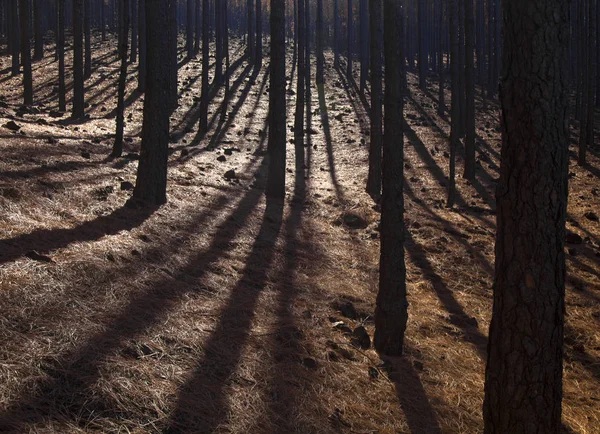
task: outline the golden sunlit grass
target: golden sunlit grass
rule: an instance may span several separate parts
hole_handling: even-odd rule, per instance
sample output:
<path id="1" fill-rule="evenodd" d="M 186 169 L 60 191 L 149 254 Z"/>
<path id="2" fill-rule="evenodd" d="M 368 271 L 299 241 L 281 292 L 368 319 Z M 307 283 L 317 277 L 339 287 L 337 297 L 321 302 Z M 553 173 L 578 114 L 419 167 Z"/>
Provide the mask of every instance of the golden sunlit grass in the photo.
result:
<path id="1" fill-rule="evenodd" d="M 81 124 L 63 123 L 47 116 L 57 105 L 51 93 L 56 64 L 47 59 L 34 67 L 35 83 L 48 82 L 35 93 L 45 104 L 40 113 L 15 117 L 20 101 L 18 76 L 1 83 L 7 106 L 1 113 L 0 208 L 0 432 L 234 432 L 371 433 L 422 432 L 471 433 L 481 431 L 487 329 L 491 313 L 495 223 L 493 199 L 499 149 L 495 111 L 479 113 L 480 161 L 478 184 L 458 180 L 460 199 L 454 209 L 444 208 L 448 122 L 435 114 L 436 100 L 414 89 L 407 104 L 406 176 L 407 280 L 411 303 L 405 357 L 382 361 L 373 349 L 356 348 L 345 330 L 364 326 L 371 337 L 378 278 L 378 214 L 364 190 L 367 166 L 368 116 L 354 86 L 333 68 L 327 68 L 327 132 L 322 111 L 311 119 L 315 133 L 306 137 L 306 170 L 296 171 L 292 144 L 288 153 L 288 196 L 285 204 L 266 204 L 264 196 L 267 98 L 263 69 L 253 79 L 245 61 L 237 62 L 231 81 L 235 90 L 224 126 L 218 124 L 223 91 L 214 99 L 209 115 L 218 117 L 206 138 L 197 134 L 194 96 L 199 96 L 197 59 L 181 68 L 181 104 L 171 119 L 175 135 L 169 162 L 169 203 L 158 209 L 132 209 L 124 206 L 131 192 L 121 189 L 121 182 L 135 182 L 136 159 L 107 160 L 113 131 L 117 64 L 115 55 L 98 49 L 98 68 L 90 81 L 90 120 Z M 589 168 L 572 167 L 569 229 L 588 239 L 580 245 L 569 245 L 566 330 L 564 424 L 573 432 L 592 434 L 600 424 L 599 368 L 600 226 L 583 215 L 600 207 L 598 176 L 599 158 L 591 151 Z M 126 152 L 138 153 L 143 95 L 134 94 L 135 77 L 132 72 L 128 95 Z M 1 128 L 13 116 L 26 135 Z M 233 168 L 239 179 L 228 182 L 222 175 Z M 313 89 L 311 108 L 319 107 L 317 88 Z M 238 148 L 225 156 L 224 148 Z"/>

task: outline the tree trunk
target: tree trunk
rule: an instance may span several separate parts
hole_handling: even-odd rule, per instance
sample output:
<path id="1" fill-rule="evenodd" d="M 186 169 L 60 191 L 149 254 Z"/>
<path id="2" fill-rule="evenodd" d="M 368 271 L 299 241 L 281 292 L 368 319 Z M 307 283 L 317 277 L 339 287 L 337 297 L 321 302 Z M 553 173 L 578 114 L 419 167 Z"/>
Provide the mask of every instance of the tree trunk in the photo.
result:
<path id="1" fill-rule="evenodd" d="M 339 69 L 340 64 L 339 60 L 340 58 L 339 54 L 340 54 L 339 44 L 340 36 L 340 27 L 339 4 L 339 0 L 334 0 L 334 67 Z"/>
<path id="2" fill-rule="evenodd" d="M 304 129 L 304 118 L 305 96 L 305 44 L 306 40 L 305 11 L 305 0 L 297 0 L 298 22 L 298 26 L 297 30 L 298 38 L 297 73 L 297 89 L 296 96 L 295 119 L 294 127 L 296 148 L 301 147 L 303 151 Z"/>
<path id="3" fill-rule="evenodd" d="M 254 22 L 254 0 L 247 0 L 247 35 L 248 33 L 247 42 L 247 51 L 249 63 L 253 63 L 255 56 L 255 45 Z"/>
<path id="4" fill-rule="evenodd" d="M 594 138 L 594 100 L 595 92 L 594 87 L 596 79 L 595 74 L 596 34 L 595 36 L 596 21 L 595 0 L 588 0 L 588 16 L 586 28 L 585 49 L 584 47 L 586 60 L 584 64 L 584 77 L 582 101 L 583 106 L 580 125 L 580 132 L 577 164 L 581 166 L 586 165 L 587 153 L 587 147 L 593 144 Z"/>
<path id="5" fill-rule="evenodd" d="M 325 62 L 323 48 L 324 43 L 323 38 L 323 0 L 317 0 L 316 37 L 316 54 L 317 58 L 316 81 L 317 85 L 324 85 L 324 66 Z"/>
<path id="6" fill-rule="evenodd" d="M 86 79 L 91 77 L 92 71 L 92 65 L 91 42 L 91 32 L 90 17 L 91 13 L 90 8 L 90 0 L 83 0 L 84 4 L 84 20 L 85 42 L 85 54 L 84 77 Z"/>
<path id="7" fill-rule="evenodd" d="M 476 156 L 475 141 L 475 97 L 474 74 L 474 21 L 473 0 L 464 0 L 465 4 L 464 10 L 465 14 L 465 81 L 466 93 L 465 116 L 465 160 L 463 178 L 470 180 L 474 180 L 475 176 L 475 160 Z"/>
<path id="8" fill-rule="evenodd" d="M 137 62 L 139 41 L 138 40 L 139 18 L 139 0 L 131 0 L 131 27 L 132 31 L 131 42 L 131 55 L 130 59 L 132 63 Z"/>
<path id="9" fill-rule="evenodd" d="M 425 17 L 426 13 L 425 6 L 425 0 L 419 0 L 418 7 L 418 53 L 419 75 L 419 88 L 425 91 L 426 87 L 427 73 L 428 65 L 427 67 L 426 40 L 426 32 Z"/>
<path id="10" fill-rule="evenodd" d="M 139 49 L 138 82 L 138 91 L 145 92 L 146 87 L 147 53 L 147 43 L 146 20 L 146 0 L 139 0 Z"/>
<path id="11" fill-rule="evenodd" d="M 41 17 L 40 0 L 34 0 L 33 4 L 34 10 L 34 27 L 35 31 L 34 54 L 34 60 L 38 61 L 43 59 L 43 35 L 41 25 Z"/>
<path id="12" fill-rule="evenodd" d="M 27 105 L 33 104 L 33 84 L 32 77 L 31 54 L 30 40 L 29 23 L 30 15 L 29 0 L 19 0 L 19 12 L 21 36 L 21 60 L 23 68 L 23 74 L 24 104 Z"/>
<path id="13" fill-rule="evenodd" d="M 368 70 L 368 22 L 368 0 L 360 0 L 360 55 L 361 59 L 360 80 L 360 92 L 364 95 L 367 80 Z"/>
<path id="14" fill-rule="evenodd" d="M 210 65 L 209 36 L 209 21 L 210 17 L 208 12 L 209 8 L 209 0 L 203 0 L 202 13 L 202 81 L 200 115 L 200 131 L 206 133 L 208 129 L 208 122 L 207 117 L 209 101 L 209 69 Z"/>
<path id="15" fill-rule="evenodd" d="M 439 49 L 438 54 L 439 72 L 438 109 L 438 115 L 442 117 L 445 115 L 446 108 L 444 87 L 445 85 L 445 76 L 444 53 L 443 47 L 444 45 L 444 6 L 445 2 L 440 0 L 439 15 Z"/>
<path id="16" fill-rule="evenodd" d="M 352 0 L 348 0 L 347 23 L 347 66 L 346 75 L 348 80 L 352 80 L 353 76 L 352 65 L 352 60 L 353 38 L 353 15 Z"/>
<path id="17" fill-rule="evenodd" d="M 66 112 L 66 95 L 65 72 L 65 0 L 58 0 L 58 31 L 57 44 L 59 68 L 58 73 L 59 84 L 58 88 L 59 106 L 59 111 Z"/>
<path id="18" fill-rule="evenodd" d="M 448 188 L 447 207 L 451 208 L 454 204 L 456 191 L 455 184 L 455 174 L 456 150 L 458 146 L 460 124 L 459 120 L 460 116 L 459 67 L 459 47 L 458 36 L 456 31 L 458 27 L 458 10 L 457 5 L 460 0 L 451 0 L 449 7 L 449 27 L 451 51 L 450 65 L 451 71 L 451 124 L 450 147 L 449 175 Z"/>
<path id="19" fill-rule="evenodd" d="M 503 14 L 504 56 L 500 96 L 502 111 L 502 144 L 500 178 L 497 191 L 497 226 L 493 313 L 490 327 L 484 401 L 484 430 L 485 434 L 502 433 L 561 433 L 562 366 L 563 348 L 565 277 L 565 255 L 564 251 L 568 163 L 568 135 L 566 119 L 568 96 L 568 0 L 505 0 Z"/>
<path id="20" fill-rule="evenodd" d="M 122 149 L 124 130 L 124 105 L 126 87 L 128 56 L 128 44 L 130 20 L 129 13 L 129 0 L 123 0 L 123 11 L 124 11 L 122 23 L 123 28 L 122 33 L 123 36 L 121 45 L 119 48 L 119 54 L 121 61 L 118 88 L 118 97 L 116 121 L 116 134 L 111 155 L 114 158 L 120 157 L 122 153 Z"/>
<path id="21" fill-rule="evenodd" d="M 10 10 L 9 9 L 10 18 L 9 22 L 10 26 L 11 42 L 11 76 L 16 76 L 20 74 L 20 38 L 21 40 L 19 21 L 18 8 L 18 4 L 15 0 L 8 3 Z"/>
<path id="22" fill-rule="evenodd" d="M 193 33 L 194 28 L 193 23 L 193 16 L 194 18 L 193 11 L 194 9 L 193 0 L 187 0 L 186 26 L 186 48 L 188 60 L 194 58 Z"/>
<path id="23" fill-rule="evenodd" d="M 201 0 L 195 0 L 195 30 L 194 51 L 194 55 L 198 55 L 200 52 L 201 25 Z"/>
<path id="24" fill-rule="evenodd" d="M 169 88 L 170 92 L 170 102 L 169 104 L 171 111 L 174 111 L 178 104 L 178 40 L 177 5 L 177 0 L 169 0 L 168 31 L 168 38 L 170 46 L 170 60 L 167 62 L 170 66 Z M 147 28 L 147 33 L 151 33 L 151 29 Z M 164 24 L 164 16 L 163 18 L 163 26 Z M 147 23 L 149 22 L 147 17 Z"/>
<path id="25" fill-rule="evenodd" d="M 102 40 L 104 43 L 107 39 L 106 30 L 106 0 L 101 0 L 101 20 L 102 32 L 101 30 L 102 36 Z"/>
<path id="26" fill-rule="evenodd" d="M 82 117 L 84 114 L 84 78 L 83 45 L 83 0 L 72 0 L 73 7 L 72 16 L 73 22 L 73 75 L 74 79 L 73 86 L 73 98 L 72 117 L 76 119 Z"/>
<path id="27" fill-rule="evenodd" d="M 378 202 L 381 196 L 382 145 L 383 136 L 382 123 L 382 64 L 383 42 L 383 27 L 382 29 L 383 17 L 382 4 L 381 0 L 370 0 L 370 29 L 371 35 L 370 39 L 371 49 L 370 57 L 371 65 L 371 96 L 370 129 L 369 168 L 367 183 L 367 193 L 372 197 L 374 201 Z"/>
<path id="28" fill-rule="evenodd" d="M 262 0 L 256 0 L 256 63 L 255 67 L 258 71 L 262 65 L 262 59 L 263 55 L 262 50 Z"/>
<path id="29" fill-rule="evenodd" d="M 133 194 L 134 200 L 159 205 L 166 202 L 167 172 L 169 129 L 170 103 L 171 97 L 172 49 L 170 38 L 165 37 L 164 30 L 165 17 L 170 17 L 172 12 L 169 0 L 146 0 L 147 58 L 148 65 L 147 72 L 147 86 L 144 104 L 144 108 L 141 151 L 135 188 Z"/>
<path id="30" fill-rule="evenodd" d="M 286 153 L 286 82 L 285 59 L 285 0 L 271 0 L 271 13 L 270 17 L 271 31 L 271 57 L 269 98 L 270 102 L 269 111 L 270 115 L 269 140 L 269 168 L 266 193 L 268 197 L 284 199 L 285 195 Z"/>
<path id="31" fill-rule="evenodd" d="M 384 41 L 386 78 L 385 95 L 385 132 L 383 140 L 383 179 L 381 225 L 381 244 L 379 289 L 376 302 L 374 346 L 380 354 L 392 356 L 402 355 L 404 338 L 408 316 L 408 305 L 406 289 L 406 272 L 404 256 L 404 200 L 403 196 L 404 138 L 403 129 L 404 119 L 403 82 L 404 55 L 403 26 L 400 1 L 392 0 L 384 0 Z"/>

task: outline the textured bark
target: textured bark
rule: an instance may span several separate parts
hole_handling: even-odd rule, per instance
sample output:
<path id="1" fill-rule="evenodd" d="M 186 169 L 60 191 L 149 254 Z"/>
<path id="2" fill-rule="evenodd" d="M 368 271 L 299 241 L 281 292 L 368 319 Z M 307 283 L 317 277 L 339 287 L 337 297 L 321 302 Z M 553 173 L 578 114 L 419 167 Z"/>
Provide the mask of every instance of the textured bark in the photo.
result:
<path id="1" fill-rule="evenodd" d="M 406 290 L 406 272 L 404 256 L 404 245 L 403 146 L 404 139 L 403 130 L 404 121 L 403 106 L 403 85 L 402 81 L 404 64 L 402 20 L 400 3 L 395 0 L 384 0 L 384 43 L 386 76 L 385 97 L 385 133 L 383 141 L 383 183 L 381 225 L 381 245 L 379 289 L 376 302 L 374 346 L 380 354 L 395 356 L 402 354 L 404 338 L 408 316 L 408 306 Z"/>
<path id="2" fill-rule="evenodd" d="M 439 10 L 439 45 L 438 56 L 439 70 L 438 105 L 438 109 L 437 111 L 439 116 L 444 116 L 446 109 L 444 88 L 445 84 L 445 76 L 444 53 L 443 47 L 444 43 L 444 4 L 445 4 L 444 0 L 441 0 Z"/>
<path id="3" fill-rule="evenodd" d="M 303 149 L 304 131 L 304 118 L 305 96 L 305 45 L 306 39 L 305 35 L 306 31 L 305 20 L 305 0 L 297 0 L 298 20 L 298 29 L 297 27 L 298 41 L 297 70 L 297 79 L 296 102 L 295 112 L 294 131 L 295 140 Z"/>
<path id="4" fill-rule="evenodd" d="M 73 88 L 73 97 L 72 118 L 81 118 L 84 114 L 84 72 L 83 49 L 83 0 L 73 0 L 73 39 L 74 37 L 73 48 L 74 52 L 73 57 L 73 75 L 74 79 Z"/>
<path id="5" fill-rule="evenodd" d="M 32 77 L 31 54 L 30 40 L 29 21 L 30 12 L 29 5 L 29 0 L 19 0 L 19 13 L 21 37 L 20 45 L 21 47 L 21 61 L 23 69 L 23 88 L 24 104 L 28 105 L 33 103 L 33 82 Z"/>
<path id="6" fill-rule="evenodd" d="M 285 198 L 286 132 L 286 103 L 285 44 L 285 0 L 271 0 L 271 13 L 270 17 L 271 31 L 271 58 L 269 99 L 270 103 L 269 112 L 269 120 L 270 124 L 269 133 L 269 158 L 268 181 L 266 192 L 268 197 L 277 198 Z"/>
<path id="7" fill-rule="evenodd" d="M 339 0 L 334 0 L 334 67 L 339 68 L 340 62 L 339 63 L 340 57 L 339 55 L 340 53 L 339 43 L 340 39 L 340 27 L 339 4 Z"/>
<path id="8" fill-rule="evenodd" d="M 111 156 L 112 158 L 120 157 L 122 153 L 122 149 L 124 130 L 124 103 L 126 86 L 128 57 L 128 44 L 130 20 L 129 11 L 129 0 L 123 0 L 124 14 L 122 23 L 123 27 L 122 31 L 123 35 L 121 45 L 119 48 L 119 54 L 121 61 L 118 88 L 118 96 L 116 122 L 116 133 Z"/>
<path id="9" fill-rule="evenodd" d="M 165 17 L 169 17 L 170 7 L 168 0 L 146 0 L 147 56 L 148 67 L 147 72 L 147 85 L 144 106 L 141 153 L 133 199 L 150 204 L 162 204 L 166 202 L 167 171 L 170 105 L 170 76 L 172 69 L 171 41 L 164 34 L 164 27 Z"/>
<path id="10" fill-rule="evenodd" d="M 579 146 L 577 163 L 582 166 L 586 164 L 587 156 L 587 148 L 594 143 L 594 102 L 596 78 L 595 76 L 596 68 L 595 62 L 596 48 L 596 0 L 588 0 L 588 16 L 586 28 L 587 33 L 587 37 L 585 41 L 585 54 L 586 60 L 585 65 L 583 90 L 585 89 L 584 93 L 582 97 L 583 103 L 583 107 L 580 128 Z"/>
<path id="11" fill-rule="evenodd" d="M 186 45 L 187 55 L 188 59 L 192 59 L 194 56 L 194 25 L 193 27 L 194 9 L 193 0 L 187 0 L 186 28 Z"/>
<path id="12" fill-rule="evenodd" d="M 209 0 L 203 0 L 202 9 L 202 79 L 201 99 L 200 110 L 200 131 L 206 133 L 208 128 L 208 119 L 209 91 L 209 70 L 210 62 L 209 54 L 210 56 L 209 47 L 209 15 L 208 11 L 209 7 Z"/>
<path id="13" fill-rule="evenodd" d="M 139 42 L 138 38 L 139 20 L 139 0 L 131 0 L 131 27 L 132 31 L 131 42 L 131 54 L 130 61 L 133 63 L 137 62 L 138 58 L 138 50 Z"/>
<path id="14" fill-rule="evenodd" d="M 475 179 L 475 160 L 476 156 L 475 141 L 475 97 L 474 74 L 474 19 L 473 0 L 464 0 L 465 24 L 465 88 L 466 92 L 465 105 L 465 158 L 463 178 L 471 180 Z"/>
<path id="15" fill-rule="evenodd" d="M 451 208 L 454 204 L 456 191 L 455 184 L 456 170 L 455 166 L 456 156 L 456 151 L 459 141 L 460 119 L 460 97 L 459 74 L 459 47 L 458 36 L 456 32 L 457 26 L 458 11 L 457 4 L 459 0 L 450 0 L 449 7 L 449 22 L 450 44 L 451 49 L 450 58 L 451 80 L 451 124 L 450 147 L 449 176 L 448 184 L 447 207 Z"/>
<path id="16" fill-rule="evenodd" d="M 90 17 L 91 13 L 90 8 L 90 0 L 83 0 L 84 4 L 84 29 L 85 51 L 84 76 L 85 79 L 91 77 L 92 71 L 92 64 L 91 41 L 91 28 Z"/>
<path id="17" fill-rule="evenodd" d="M 316 81 L 317 85 L 322 85 L 324 82 L 324 66 L 325 62 L 323 48 L 324 43 L 323 38 L 323 0 L 317 0 L 316 35 L 316 54 L 317 58 L 316 71 Z"/>
<path id="18" fill-rule="evenodd" d="M 34 28 L 35 32 L 34 51 L 34 60 L 38 61 L 43 58 L 43 34 L 41 24 L 41 15 L 40 0 L 33 0 L 34 14 Z"/>
<path id="19" fill-rule="evenodd" d="M 139 71 L 138 76 L 138 90 L 145 93 L 146 83 L 147 49 L 146 34 L 146 0 L 139 0 L 139 63 L 138 67 Z"/>
<path id="20" fill-rule="evenodd" d="M 255 43 L 254 20 L 254 0 L 247 0 L 247 52 L 249 63 L 253 62 L 255 58 Z"/>
<path id="21" fill-rule="evenodd" d="M 565 257 L 564 250 L 568 162 L 567 102 L 568 82 L 568 0 L 505 0 L 503 15 L 504 53 L 500 98 L 502 109 L 502 144 L 500 177 L 497 193 L 498 203 L 493 315 L 490 328 L 485 388 L 484 415 L 485 433 L 560 433 L 561 427 L 562 373 L 565 278 Z"/>
<path id="22" fill-rule="evenodd" d="M 419 85 L 420 89 L 424 90 L 426 89 L 427 71 L 428 66 L 427 65 L 426 40 L 425 9 L 425 0 L 419 0 L 418 5 L 418 56 L 419 78 Z"/>
<path id="23" fill-rule="evenodd" d="M 170 66 L 169 79 L 169 89 L 170 93 L 169 104 L 171 111 L 174 111 L 178 104 L 178 37 L 177 14 L 177 0 L 169 0 L 168 19 L 168 25 L 167 38 L 169 42 L 170 51 L 169 54 L 170 59 L 166 63 Z M 148 35 L 154 30 L 147 27 L 147 34 L 148 42 L 150 39 Z M 165 19 L 163 15 L 162 22 L 163 28 Z M 148 13 L 148 6 L 145 11 Z M 149 2 L 147 0 L 147 7 Z M 147 24 L 149 21 L 147 17 Z"/>
<path id="24" fill-rule="evenodd" d="M 353 75 L 352 73 L 353 37 L 353 13 L 352 0 L 348 0 L 347 23 L 347 67 L 346 74 L 348 79 L 351 80 Z"/>
<path id="25" fill-rule="evenodd" d="M 369 168 L 366 191 L 376 202 L 379 201 L 381 195 L 382 146 L 383 135 L 382 122 L 382 64 L 383 42 L 383 30 L 382 25 L 383 19 L 382 0 L 370 0 L 370 28 L 371 36 L 370 40 L 371 48 L 370 58 L 371 64 L 371 96 L 370 129 Z"/>
<path id="26" fill-rule="evenodd" d="M 256 63 L 255 68 L 260 69 L 262 65 L 263 50 L 262 43 L 262 0 L 256 0 Z"/>
<path id="27" fill-rule="evenodd" d="M 59 67 L 58 72 L 58 83 L 59 111 L 66 112 L 66 95 L 65 72 L 65 0 L 58 0 L 58 24 L 57 47 Z"/>
<path id="28" fill-rule="evenodd" d="M 368 45 L 369 41 L 368 34 L 368 0 L 360 0 L 360 56 L 361 60 L 360 79 L 360 91 L 363 95 L 365 90 L 367 79 L 369 65 L 368 56 Z"/>

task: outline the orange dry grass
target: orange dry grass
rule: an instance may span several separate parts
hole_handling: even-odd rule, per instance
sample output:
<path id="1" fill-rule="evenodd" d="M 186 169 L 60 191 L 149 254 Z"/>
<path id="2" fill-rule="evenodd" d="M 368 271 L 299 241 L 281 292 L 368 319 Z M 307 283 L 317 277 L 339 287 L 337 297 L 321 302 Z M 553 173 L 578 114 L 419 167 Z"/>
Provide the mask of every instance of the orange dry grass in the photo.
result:
<path id="1" fill-rule="evenodd" d="M 495 125 L 497 112 L 479 113 L 480 157 L 479 181 L 475 186 L 458 179 L 460 199 L 454 210 L 444 208 L 448 122 L 435 115 L 435 98 L 417 91 L 411 78 L 406 147 L 407 278 L 411 304 L 405 357 L 382 362 L 373 350 L 360 350 L 334 325 L 340 321 L 353 328 L 363 324 L 372 337 L 378 270 L 377 214 L 363 190 L 367 162 L 368 114 L 352 83 L 332 67 L 327 69 L 326 118 L 315 87 L 312 93 L 310 127 L 316 130 L 306 138 L 305 169 L 296 170 L 293 149 L 288 153 L 288 195 L 285 204 L 266 203 L 262 193 L 266 176 L 264 157 L 268 82 L 264 69 L 254 75 L 235 49 L 232 98 L 225 123 L 219 124 L 222 90 L 211 104 L 212 129 L 206 137 L 198 136 L 193 96 L 198 95 L 199 62 L 194 60 L 181 67 L 181 105 L 174 114 L 169 174 L 169 203 L 159 209 L 133 210 L 123 206 L 130 193 L 120 190 L 120 182 L 135 180 L 135 159 L 108 160 L 114 123 L 116 57 L 98 48 L 98 68 L 90 81 L 90 120 L 79 125 L 57 122 L 47 116 L 57 103 L 51 92 L 56 65 L 47 60 L 36 65 L 36 98 L 45 103 L 40 113 L 16 118 L 26 135 L 14 134 L 4 128 L 0 166 L 0 341 L 0 432 L 333 432 L 366 433 L 425 432 L 470 433 L 480 431 L 487 327 L 490 318 L 494 231 L 493 190 L 498 162 L 498 133 L 485 124 Z M 593 151 L 588 168 L 572 167 L 570 228 L 588 239 L 569 260 L 564 416 L 565 430 L 592 434 L 600 424 L 598 319 L 600 226 L 582 217 L 589 210 L 598 209 L 598 150 Z M 138 152 L 142 97 L 132 92 L 135 79 L 130 82 L 126 152 Z M 8 107 L 2 110 L 2 126 L 18 109 L 19 78 L 11 78 L 1 85 Z M 343 221 L 349 213 L 363 220 L 362 229 L 350 229 Z M 358 314 L 346 319 L 338 308 L 350 301 Z M 226 182 L 222 174 L 233 167 L 239 180 Z M 229 147 L 236 148 L 224 163 L 215 159 Z M 56 137 L 59 143 L 47 143 L 46 137 Z"/>

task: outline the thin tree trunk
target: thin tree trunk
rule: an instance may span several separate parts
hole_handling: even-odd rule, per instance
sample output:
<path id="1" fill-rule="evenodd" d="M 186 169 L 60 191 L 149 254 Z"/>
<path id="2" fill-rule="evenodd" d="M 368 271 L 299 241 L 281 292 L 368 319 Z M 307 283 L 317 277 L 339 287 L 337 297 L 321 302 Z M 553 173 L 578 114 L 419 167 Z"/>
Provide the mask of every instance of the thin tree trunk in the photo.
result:
<path id="1" fill-rule="evenodd" d="M 476 156 L 475 141 L 475 97 L 474 74 L 474 21 L 473 0 L 464 0 L 465 4 L 464 10 L 465 14 L 465 85 L 466 89 L 465 120 L 465 162 L 463 175 L 465 179 L 474 180 L 475 176 L 475 160 Z"/>
<path id="2" fill-rule="evenodd" d="M 92 71 L 92 64 L 91 41 L 91 30 L 90 17 L 91 13 L 90 8 L 90 0 L 83 0 L 84 4 L 84 21 L 85 43 L 85 54 L 84 77 L 86 79 L 91 77 Z"/>
<path id="3" fill-rule="evenodd" d="M 35 31 L 34 54 L 34 60 L 37 61 L 43 59 L 43 35 L 41 25 L 41 17 L 40 0 L 33 0 L 34 14 L 34 27 Z"/>
<path id="4" fill-rule="evenodd" d="M 305 56 L 306 52 L 305 45 L 306 40 L 305 9 L 305 0 L 297 0 L 298 24 L 297 32 L 298 36 L 297 77 L 296 102 L 295 112 L 294 133 L 297 153 L 299 148 L 304 152 L 304 118 L 305 96 L 305 84 L 306 80 L 305 73 Z"/>
<path id="5" fill-rule="evenodd" d="M 21 58 L 23 69 L 23 88 L 24 104 L 27 105 L 33 104 L 33 84 L 32 77 L 31 54 L 29 24 L 30 11 L 29 6 L 29 0 L 19 0 L 19 12 L 21 36 Z"/>
<path id="6" fill-rule="evenodd" d="M 458 145 L 460 124 L 459 120 L 460 114 L 459 107 L 460 103 L 459 80 L 459 45 L 458 36 L 456 31 L 458 27 L 458 10 L 457 5 L 459 0 L 450 0 L 449 7 L 449 27 L 451 51 L 450 65 L 451 71 L 451 125 L 450 148 L 449 175 L 447 205 L 450 209 L 454 205 L 456 192 L 455 179 L 456 150 Z"/>
<path id="7" fill-rule="evenodd" d="M 325 62 L 323 48 L 324 43 L 323 40 L 323 0 L 317 0 L 316 37 L 316 54 L 317 58 L 316 81 L 317 85 L 324 85 L 324 66 Z"/>
<path id="8" fill-rule="evenodd" d="M 58 74 L 59 84 L 58 88 L 59 106 L 59 111 L 66 112 L 66 95 L 65 72 L 65 0 L 58 0 L 58 31 L 57 46 L 59 67 Z"/>
<path id="9" fill-rule="evenodd" d="M 347 23 L 347 66 L 346 75 L 348 80 L 352 80 L 353 76 L 352 60 L 353 42 L 353 15 L 352 0 L 348 0 Z"/>
<path id="10" fill-rule="evenodd" d="M 73 7 L 72 16 L 73 22 L 73 75 L 74 79 L 73 86 L 73 98 L 72 117 L 77 119 L 84 115 L 84 77 L 83 32 L 83 0 L 72 0 Z"/>
<path id="11" fill-rule="evenodd" d="M 121 61 L 118 88 L 118 97 L 116 123 L 116 134 L 111 155 L 112 158 L 120 157 L 122 153 L 124 130 L 124 105 L 126 87 L 128 56 L 128 44 L 130 20 L 129 13 L 129 0 L 123 0 L 123 11 L 124 11 L 122 23 L 123 27 L 122 31 L 123 36 L 121 45 L 119 48 L 119 53 Z"/>
<path id="12" fill-rule="evenodd" d="M 147 59 L 147 47 L 146 16 L 146 0 L 139 0 L 139 54 L 138 77 L 138 91 L 145 92 L 146 87 Z"/>
<path id="13" fill-rule="evenodd" d="M 254 0 L 247 0 L 247 35 L 248 33 L 247 42 L 247 51 L 249 63 L 253 63 L 255 56 L 255 44 L 254 21 Z"/>
<path id="14" fill-rule="evenodd" d="M 384 0 L 384 41 L 386 78 L 385 95 L 385 132 L 383 140 L 383 185 L 382 196 L 380 266 L 379 289 L 376 302 L 374 346 L 380 354 L 392 356 L 402 355 L 404 339 L 408 316 L 408 306 L 406 286 L 406 272 L 404 254 L 404 199 L 403 195 L 404 139 L 404 116 L 403 85 L 404 53 L 403 28 L 400 2 L 394 0 Z"/>
<path id="15" fill-rule="evenodd" d="M 368 24 L 368 0 L 360 0 L 360 55 L 361 59 L 360 80 L 360 92 L 364 95 L 367 79 L 369 63 L 368 62 Z"/>
<path id="16" fill-rule="evenodd" d="M 132 31 L 131 42 L 131 52 L 130 59 L 131 63 L 136 63 L 138 59 L 138 52 L 139 42 L 138 38 L 139 20 L 139 6 L 140 8 L 139 0 L 131 0 L 131 27 Z"/>
<path id="17" fill-rule="evenodd" d="M 382 116 L 382 75 L 383 31 L 382 25 L 383 21 L 383 10 L 381 0 L 370 0 L 370 29 L 371 35 L 370 39 L 371 49 L 370 57 L 371 65 L 371 96 L 370 129 L 369 168 L 366 191 L 373 199 L 377 203 L 380 199 L 381 194 L 382 160 L 382 143 L 383 139 Z"/>
<path id="18" fill-rule="evenodd" d="M 210 17 L 208 12 L 209 8 L 209 0 L 203 0 L 202 11 L 202 54 L 203 52 L 202 61 L 202 81 L 200 115 L 200 131 L 206 133 L 208 129 L 208 122 L 207 117 L 209 101 L 209 61 L 209 57 L 210 53 L 209 48 L 209 21 Z"/>
<path id="19" fill-rule="evenodd" d="M 339 4 L 339 0 L 334 0 L 334 67 L 339 69 L 340 63 L 340 49 L 339 45 L 340 37 L 340 25 Z"/>
<path id="20" fill-rule="evenodd" d="M 255 67 L 257 70 L 261 68 L 262 64 L 262 59 L 263 55 L 262 48 L 262 0 L 256 0 L 256 63 Z"/>
<path id="21" fill-rule="evenodd" d="M 444 88 L 445 84 L 445 76 L 444 53 L 443 47 L 444 43 L 444 7 L 445 1 L 441 0 L 439 10 L 439 49 L 438 54 L 439 72 L 438 107 L 438 115 L 444 117 L 446 109 Z"/>
<path id="22" fill-rule="evenodd" d="M 286 91 L 285 54 L 285 0 L 271 0 L 271 13 L 270 17 L 271 29 L 271 63 L 270 72 L 271 76 L 269 117 L 270 122 L 269 133 L 269 167 L 267 188 L 266 193 L 269 198 L 285 198 L 286 150 Z"/>

